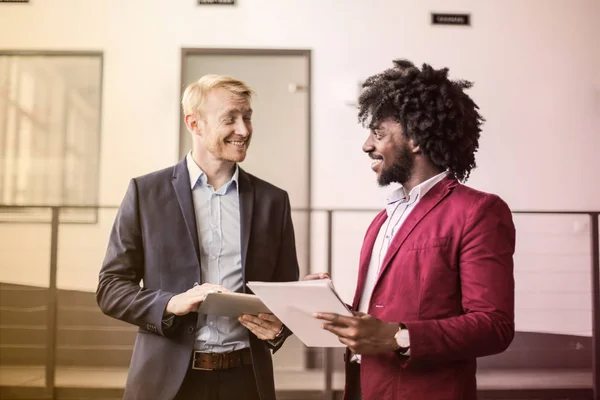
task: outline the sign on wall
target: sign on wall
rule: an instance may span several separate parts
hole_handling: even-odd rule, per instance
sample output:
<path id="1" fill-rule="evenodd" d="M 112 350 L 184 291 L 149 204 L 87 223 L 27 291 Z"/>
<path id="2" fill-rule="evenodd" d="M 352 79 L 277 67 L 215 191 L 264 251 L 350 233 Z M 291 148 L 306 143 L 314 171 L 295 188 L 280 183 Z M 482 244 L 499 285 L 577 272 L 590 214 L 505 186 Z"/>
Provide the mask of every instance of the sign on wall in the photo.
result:
<path id="1" fill-rule="evenodd" d="M 235 0 L 198 0 L 198 5 L 206 5 L 210 4 L 223 5 L 235 5 Z"/>
<path id="2" fill-rule="evenodd" d="M 459 25 L 470 26 L 470 14 L 463 14 L 435 13 L 431 13 L 432 21 L 432 25 Z"/>

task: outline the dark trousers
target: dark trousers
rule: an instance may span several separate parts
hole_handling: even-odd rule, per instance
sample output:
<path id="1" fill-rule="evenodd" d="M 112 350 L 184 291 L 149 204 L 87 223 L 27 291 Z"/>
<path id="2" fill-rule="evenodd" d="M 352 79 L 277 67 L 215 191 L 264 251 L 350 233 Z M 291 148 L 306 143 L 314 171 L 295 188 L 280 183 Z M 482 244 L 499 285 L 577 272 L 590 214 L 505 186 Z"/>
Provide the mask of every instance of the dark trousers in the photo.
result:
<path id="1" fill-rule="evenodd" d="M 361 394 L 360 371 L 360 364 L 352 362 L 347 365 L 346 374 L 346 389 L 345 387 L 346 395 L 347 400 L 362 400 Z"/>
<path id="2" fill-rule="evenodd" d="M 253 368 L 250 364 L 238 367 L 224 370 L 205 371 L 189 369 L 177 394 L 174 400 L 260 400 L 257 389 Z"/>

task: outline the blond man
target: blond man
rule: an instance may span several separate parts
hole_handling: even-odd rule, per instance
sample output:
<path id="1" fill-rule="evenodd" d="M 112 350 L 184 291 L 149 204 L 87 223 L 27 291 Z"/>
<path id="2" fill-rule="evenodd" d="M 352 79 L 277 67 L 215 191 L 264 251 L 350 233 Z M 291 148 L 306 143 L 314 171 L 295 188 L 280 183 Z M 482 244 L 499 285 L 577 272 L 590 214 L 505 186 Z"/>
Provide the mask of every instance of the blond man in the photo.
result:
<path id="1" fill-rule="evenodd" d="M 229 317 L 196 313 L 198 307 L 209 292 L 216 291 L 247 292 L 246 283 L 250 281 L 297 281 L 299 273 L 289 199 L 286 192 L 244 171 L 238 164 L 244 160 L 253 135 L 251 103 L 253 92 L 244 82 L 228 76 L 206 75 L 187 87 L 181 100 L 186 126 L 192 138 L 192 150 L 176 165 L 132 180 L 116 217 L 99 278 L 97 302 L 104 313 L 139 327 L 125 390 L 124 399 L 221 399 L 275 400 L 275 394 L 271 353 L 276 351 L 291 333 L 274 315 Z"/>

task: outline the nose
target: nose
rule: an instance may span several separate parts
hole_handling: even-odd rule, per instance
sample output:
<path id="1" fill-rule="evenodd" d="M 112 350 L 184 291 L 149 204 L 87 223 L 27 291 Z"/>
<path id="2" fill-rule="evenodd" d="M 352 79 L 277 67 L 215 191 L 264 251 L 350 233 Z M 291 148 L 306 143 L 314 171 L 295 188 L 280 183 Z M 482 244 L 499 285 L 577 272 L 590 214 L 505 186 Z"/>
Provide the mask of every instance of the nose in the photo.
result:
<path id="1" fill-rule="evenodd" d="M 369 153 L 375 150 L 373 141 L 372 136 L 373 135 L 369 134 L 366 141 L 364 143 L 362 147 L 363 152 L 368 153 Z"/>
<path id="2" fill-rule="evenodd" d="M 242 119 L 240 119 L 236 125 L 235 133 L 240 136 L 244 137 L 244 138 L 249 136 L 252 132 L 252 126 L 250 121 L 246 121 Z"/>

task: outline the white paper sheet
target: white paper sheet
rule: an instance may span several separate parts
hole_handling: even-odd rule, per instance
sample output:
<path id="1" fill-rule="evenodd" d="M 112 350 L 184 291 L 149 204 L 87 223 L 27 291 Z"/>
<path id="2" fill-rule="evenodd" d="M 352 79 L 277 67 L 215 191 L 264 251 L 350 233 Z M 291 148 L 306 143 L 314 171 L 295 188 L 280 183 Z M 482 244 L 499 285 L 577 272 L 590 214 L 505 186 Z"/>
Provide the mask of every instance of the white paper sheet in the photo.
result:
<path id="1" fill-rule="evenodd" d="M 353 315 L 335 291 L 330 279 L 292 282 L 248 282 L 248 286 L 279 319 L 308 347 L 345 347 L 334 334 L 322 328 L 324 321 L 313 318 L 313 312 L 328 312 L 348 316 Z"/>

